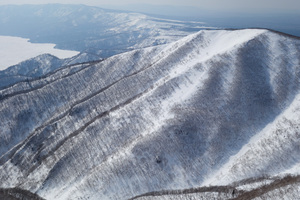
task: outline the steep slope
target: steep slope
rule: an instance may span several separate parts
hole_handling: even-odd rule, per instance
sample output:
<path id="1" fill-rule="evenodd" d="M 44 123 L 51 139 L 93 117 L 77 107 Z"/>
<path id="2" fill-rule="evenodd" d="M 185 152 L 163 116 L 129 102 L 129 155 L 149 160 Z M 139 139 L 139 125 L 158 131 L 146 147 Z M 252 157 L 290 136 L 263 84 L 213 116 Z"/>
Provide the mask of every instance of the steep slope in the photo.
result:
<path id="1" fill-rule="evenodd" d="M 47 199 L 127 199 L 147 192 L 191 188 L 208 185 L 229 184 L 235 181 L 265 175 L 275 176 L 288 172 L 296 174 L 300 166 L 299 131 L 299 117 L 300 39 L 265 30 L 248 29 L 232 31 L 201 31 L 173 43 L 124 53 L 96 63 L 76 65 L 61 69 L 41 79 L 18 83 L 0 91 L 1 98 L 0 115 L 0 171 L 1 187 L 6 188 L 17 187 L 31 191 Z"/>

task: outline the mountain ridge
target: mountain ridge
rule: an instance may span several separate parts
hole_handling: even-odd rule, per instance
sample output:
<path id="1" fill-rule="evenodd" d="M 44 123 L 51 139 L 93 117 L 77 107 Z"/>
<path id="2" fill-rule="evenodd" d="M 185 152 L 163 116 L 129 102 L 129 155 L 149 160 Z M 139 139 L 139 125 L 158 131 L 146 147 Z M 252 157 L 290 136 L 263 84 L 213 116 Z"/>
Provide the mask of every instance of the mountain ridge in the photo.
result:
<path id="1" fill-rule="evenodd" d="M 98 56 L 88 54 L 84 53 L 80 53 L 80 54 L 70 58 L 64 59 L 60 59 L 50 54 L 43 54 L 30 59 L 24 61 L 16 65 L 14 65 L 4 70 L 0 71 L 0 88 L 3 89 L 13 86 L 19 82 L 23 82 L 36 79 L 39 79 L 52 73 L 54 73 L 58 70 L 62 68 L 67 68 L 70 66 L 83 64 L 92 63 L 98 60 L 104 60 Z"/>
<path id="2" fill-rule="evenodd" d="M 232 156 L 236 155 L 249 140 L 269 124 L 294 101 L 292 109 L 298 108 L 299 80 L 300 76 L 299 61 L 300 41 L 265 30 L 250 30 L 228 31 L 202 31 L 170 44 L 123 53 L 83 68 L 63 78 L 59 73 L 29 82 L 38 89 L 1 100 L 0 118 L 2 122 L 1 131 L 1 157 L 0 176 L 3 181 L 1 187 L 12 187 L 16 185 L 35 193 L 46 199 L 75 199 L 79 198 L 104 199 L 127 199 L 146 192 L 164 189 L 181 189 L 201 186 L 205 180 L 214 179 L 217 171 L 223 167 Z M 229 170 L 228 179 L 223 179 L 224 183 L 229 183 L 246 178 L 257 177 L 263 172 L 257 172 L 246 162 L 241 162 L 243 168 L 247 166 L 248 173 Z M 11 94 L 29 87 L 26 83 L 18 83 L 12 87 L 0 90 L 0 94 Z M 290 160 L 285 167 L 270 171 L 266 168 L 264 172 L 276 175 L 289 168 Z M 298 136 L 292 126 L 291 128 L 289 141 Z M 291 153 L 295 163 L 299 163 L 296 150 Z M 296 148 L 295 143 L 289 143 L 288 148 Z M 295 123 L 297 118 L 287 118 Z M 44 88 L 38 88 L 40 84 L 45 84 Z M 289 158 L 279 157 L 287 162 Z M 8 153 L 15 147 L 14 153 Z"/>

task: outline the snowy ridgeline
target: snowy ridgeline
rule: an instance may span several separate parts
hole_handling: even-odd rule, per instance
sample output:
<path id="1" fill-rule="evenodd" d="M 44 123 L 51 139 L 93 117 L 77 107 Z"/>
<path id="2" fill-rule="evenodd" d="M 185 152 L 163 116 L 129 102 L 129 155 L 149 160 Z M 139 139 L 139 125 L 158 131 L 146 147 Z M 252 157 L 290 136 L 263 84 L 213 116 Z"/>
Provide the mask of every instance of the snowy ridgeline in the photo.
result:
<path id="1" fill-rule="evenodd" d="M 170 44 L 132 51 L 93 63 L 75 65 L 60 69 L 42 78 L 18 83 L 1 91 L 0 125 L 0 187 L 5 188 L 17 186 L 37 194 L 46 199 L 128 199 L 148 192 L 166 190 L 174 190 L 213 185 L 229 185 L 234 182 L 253 177 L 284 175 L 290 173 L 297 175 L 300 170 L 300 150 L 299 146 L 300 118 L 300 83 L 300 40 L 269 31 L 252 29 L 232 31 L 201 31 Z M 243 186 L 241 190 L 251 190 L 256 186 Z M 209 193 L 204 195 L 230 195 Z"/>
<path id="2" fill-rule="evenodd" d="M 99 56 L 85 53 L 79 53 L 79 54 L 70 58 L 60 59 L 59 58 L 49 54 L 43 54 L 10 67 L 0 72 L 0 89 L 2 89 L 13 85 L 18 82 L 24 81 L 25 82 L 30 80 L 39 79 L 43 76 L 49 76 L 49 73 L 53 73 L 57 70 L 63 67 L 68 67 L 75 64 L 79 65 L 85 63 L 92 63 L 95 61 L 103 60 Z"/>

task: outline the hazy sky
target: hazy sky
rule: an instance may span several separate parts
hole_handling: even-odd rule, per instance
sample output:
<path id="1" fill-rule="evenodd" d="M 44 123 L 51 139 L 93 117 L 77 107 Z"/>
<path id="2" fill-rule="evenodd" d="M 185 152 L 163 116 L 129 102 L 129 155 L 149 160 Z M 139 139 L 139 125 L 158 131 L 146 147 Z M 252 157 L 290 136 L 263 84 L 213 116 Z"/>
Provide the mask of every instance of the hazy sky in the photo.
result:
<path id="1" fill-rule="evenodd" d="M 0 0 L 0 5 L 11 4 L 30 4 L 53 3 L 67 3 L 78 4 L 78 3 L 97 6 L 106 5 L 134 4 L 144 4 L 167 5 L 174 5 L 195 6 L 203 9 L 233 11 L 253 11 L 251 12 L 260 11 L 274 11 L 279 12 L 300 11 L 300 0 L 108 0 L 63 0 L 65 1 L 57 0 Z"/>

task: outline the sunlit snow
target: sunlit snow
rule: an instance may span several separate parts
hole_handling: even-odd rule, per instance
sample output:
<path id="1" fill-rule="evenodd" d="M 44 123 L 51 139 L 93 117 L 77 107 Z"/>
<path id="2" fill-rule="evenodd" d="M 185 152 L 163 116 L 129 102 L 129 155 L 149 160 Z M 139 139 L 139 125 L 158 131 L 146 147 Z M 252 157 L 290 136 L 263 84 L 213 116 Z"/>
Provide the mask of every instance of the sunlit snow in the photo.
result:
<path id="1" fill-rule="evenodd" d="M 300 122 L 299 53 L 299 40 L 272 31 L 256 29 L 234 30 L 204 30 L 168 44 L 136 50 L 116 55 L 98 62 L 74 65 L 58 70 L 37 79 L 22 81 L 0 91 L 1 102 L 0 111 L 0 141 L 5 141 L 0 144 L 0 176 L 2 188 L 12 188 L 18 186 L 35 193 L 46 199 L 126 199 L 153 191 L 168 191 L 188 190 L 206 186 L 207 192 L 184 195 L 168 195 L 159 199 L 231 199 L 234 191 L 217 192 L 208 190 L 225 186 L 241 191 L 252 191 L 273 184 L 278 175 L 282 176 L 289 172 L 298 176 L 300 155 L 299 142 Z M 291 190 L 289 199 L 297 199 L 299 191 L 297 184 L 264 194 L 272 200 L 274 195 L 283 191 Z"/>
<path id="2" fill-rule="evenodd" d="M 1 60 L 0 65 L 0 70 L 4 70 L 10 66 L 17 64 L 25 60 L 32 58 L 41 54 L 49 53 L 59 58 L 66 58 L 74 56 L 78 54 L 80 52 L 75 51 L 55 49 L 55 44 L 51 44 L 47 43 L 43 44 L 39 43 L 30 43 L 28 39 L 18 37 L 4 36 L 0 36 L 0 56 Z"/>

